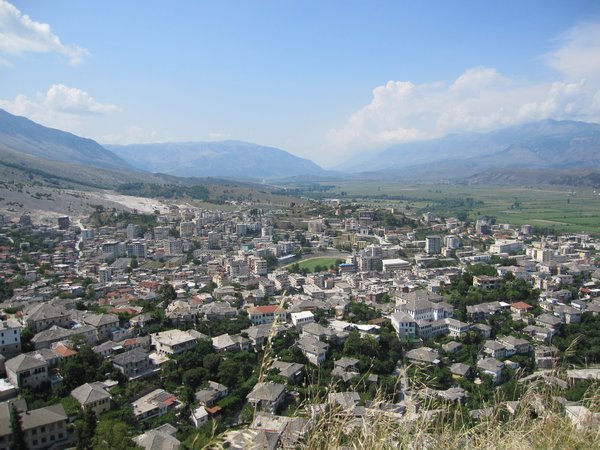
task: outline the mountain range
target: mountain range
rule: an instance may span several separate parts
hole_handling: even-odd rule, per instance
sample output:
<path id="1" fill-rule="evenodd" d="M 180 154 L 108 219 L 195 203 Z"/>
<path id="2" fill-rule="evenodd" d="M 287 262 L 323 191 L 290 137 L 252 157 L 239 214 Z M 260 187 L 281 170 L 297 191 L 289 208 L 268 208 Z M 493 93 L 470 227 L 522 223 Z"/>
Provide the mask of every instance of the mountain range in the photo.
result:
<path id="1" fill-rule="evenodd" d="M 213 142 L 164 143 L 156 144 L 126 145 L 108 145 L 107 148 L 132 165 L 146 171 L 157 172 L 186 177 L 193 176 L 219 176 L 240 179 L 278 179 L 306 175 L 326 176 L 327 172 L 312 161 L 295 156 L 290 153 L 280 149 L 239 141 L 221 141 Z"/>
<path id="2" fill-rule="evenodd" d="M 0 108 L 0 165 L 4 174 L 15 168 L 57 179 L 68 179 L 82 185 L 104 187 L 131 181 L 162 183 L 177 183 L 177 177 L 187 177 L 183 184 L 192 184 L 191 178 L 214 177 L 244 180 L 318 181 L 340 179 L 391 179 L 411 181 L 429 181 L 448 180 L 463 181 L 508 180 L 527 173 L 534 179 L 557 179 L 559 184 L 577 183 L 579 171 L 585 171 L 587 185 L 596 179 L 592 172 L 600 172 L 600 125 L 593 123 L 547 120 L 502 129 L 487 133 L 456 134 L 433 140 L 395 145 L 378 152 L 365 152 L 340 165 L 337 172 L 324 170 L 313 162 L 277 148 L 237 141 L 175 143 L 103 146 L 92 140 L 40 125 L 26 118 L 12 115 Z M 542 177 L 533 175 L 533 171 L 546 174 Z"/>
<path id="3" fill-rule="evenodd" d="M 501 169 L 547 169 L 558 170 L 600 168 L 600 124 L 566 121 L 545 120 L 523 125 L 510 127 L 488 133 L 453 135 L 433 140 L 395 145 L 369 158 L 359 154 L 359 164 L 349 163 L 337 169 L 371 178 L 376 174 L 387 177 L 422 179 L 436 179 L 461 178 L 494 168 Z"/>

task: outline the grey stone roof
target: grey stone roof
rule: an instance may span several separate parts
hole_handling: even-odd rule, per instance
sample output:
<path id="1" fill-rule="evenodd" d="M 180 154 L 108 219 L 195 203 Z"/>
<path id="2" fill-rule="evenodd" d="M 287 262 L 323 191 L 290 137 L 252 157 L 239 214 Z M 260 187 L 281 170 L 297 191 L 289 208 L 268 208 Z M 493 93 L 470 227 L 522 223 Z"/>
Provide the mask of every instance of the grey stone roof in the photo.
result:
<path id="1" fill-rule="evenodd" d="M 271 402 L 276 400 L 285 390 L 285 385 L 271 382 L 265 383 L 257 383 L 254 387 L 252 391 L 247 395 L 247 399 Z"/>
<path id="2" fill-rule="evenodd" d="M 113 324 L 117 323 L 118 325 L 119 320 L 117 316 L 112 314 L 89 314 L 84 317 L 84 322 L 88 324 L 96 327 Z"/>
<path id="3" fill-rule="evenodd" d="M 143 350 L 139 348 L 134 349 L 117 355 L 112 358 L 113 364 L 121 366 L 134 363 L 143 361 L 148 359 L 148 354 Z"/>
<path id="4" fill-rule="evenodd" d="M 167 433 L 155 430 L 150 430 L 145 433 L 134 438 L 136 444 L 146 450 L 177 450 L 180 446 L 181 442 L 171 435 Z"/>
<path id="5" fill-rule="evenodd" d="M 41 358 L 39 359 L 27 354 L 21 354 L 17 356 L 6 361 L 5 365 L 6 369 L 16 373 L 28 370 L 32 370 L 38 368 L 47 366 L 47 362 Z"/>
<path id="6" fill-rule="evenodd" d="M 104 387 L 96 383 L 86 383 L 71 391 L 71 395 L 82 405 L 87 405 L 103 399 L 111 398 L 110 394 L 105 391 Z"/>

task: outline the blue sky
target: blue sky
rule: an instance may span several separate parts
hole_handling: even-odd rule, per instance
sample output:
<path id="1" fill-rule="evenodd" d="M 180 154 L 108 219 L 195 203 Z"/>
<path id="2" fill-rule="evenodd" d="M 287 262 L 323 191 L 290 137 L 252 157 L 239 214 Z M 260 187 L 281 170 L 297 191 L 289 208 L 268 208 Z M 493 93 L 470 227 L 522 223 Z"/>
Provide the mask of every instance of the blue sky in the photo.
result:
<path id="1" fill-rule="evenodd" d="M 360 151 L 383 148 L 394 143 L 438 137 L 450 132 L 483 131 L 544 118 L 600 121 L 600 2 L 594 1 L 282 1 L 111 1 L 93 2 L 70 0 L 0 2 L 0 107 L 48 125 L 93 138 L 102 143 L 120 143 L 236 139 L 277 146 L 330 167 Z"/>

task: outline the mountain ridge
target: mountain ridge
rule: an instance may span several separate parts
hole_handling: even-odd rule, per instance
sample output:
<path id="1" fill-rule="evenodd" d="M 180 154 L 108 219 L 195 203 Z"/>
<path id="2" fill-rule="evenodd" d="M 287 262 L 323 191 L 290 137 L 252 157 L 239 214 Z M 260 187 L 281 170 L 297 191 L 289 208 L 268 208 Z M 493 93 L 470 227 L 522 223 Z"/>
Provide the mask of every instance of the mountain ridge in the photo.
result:
<path id="1" fill-rule="evenodd" d="M 280 179 L 305 175 L 325 175 L 329 173 L 310 160 L 299 157 L 279 148 L 234 140 L 222 141 L 172 142 L 148 144 L 110 145 L 105 146 L 110 150 L 133 165 L 151 172 L 159 171 L 167 174 L 179 176 L 205 176 L 212 175 L 242 179 Z"/>
<path id="2" fill-rule="evenodd" d="M 71 133 L 39 124 L 25 117 L 11 114 L 0 108 L 0 142 L 5 148 L 48 160 L 79 164 L 114 170 L 137 170 L 133 166 L 103 147 L 92 139 L 81 137 Z"/>

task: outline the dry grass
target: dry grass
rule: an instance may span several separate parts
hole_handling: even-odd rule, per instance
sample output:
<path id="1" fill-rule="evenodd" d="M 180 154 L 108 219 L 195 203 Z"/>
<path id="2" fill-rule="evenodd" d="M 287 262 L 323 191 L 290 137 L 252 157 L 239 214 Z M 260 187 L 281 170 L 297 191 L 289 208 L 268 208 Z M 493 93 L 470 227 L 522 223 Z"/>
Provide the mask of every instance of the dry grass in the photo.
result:
<path id="1" fill-rule="evenodd" d="M 520 402 L 520 407 L 514 416 L 510 415 L 502 402 L 497 402 L 493 407 L 490 416 L 474 424 L 469 417 L 464 417 L 461 409 L 443 406 L 435 410 L 418 414 L 407 413 L 400 420 L 382 412 L 376 412 L 357 419 L 338 408 L 329 409 L 317 419 L 305 442 L 300 448 L 307 449 L 440 449 L 581 449 L 600 448 L 600 429 L 578 430 L 565 414 L 561 405 L 553 400 L 554 389 L 541 383 L 531 386 Z M 600 405 L 600 390 L 594 388 L 587 396 L 586 402 L 595 412 Z"/>

